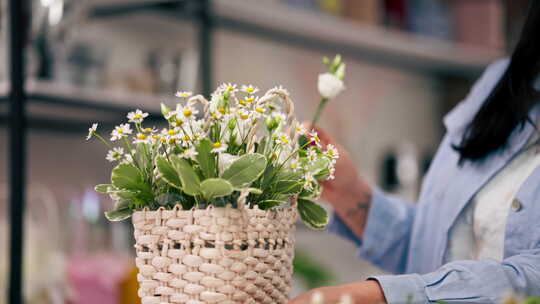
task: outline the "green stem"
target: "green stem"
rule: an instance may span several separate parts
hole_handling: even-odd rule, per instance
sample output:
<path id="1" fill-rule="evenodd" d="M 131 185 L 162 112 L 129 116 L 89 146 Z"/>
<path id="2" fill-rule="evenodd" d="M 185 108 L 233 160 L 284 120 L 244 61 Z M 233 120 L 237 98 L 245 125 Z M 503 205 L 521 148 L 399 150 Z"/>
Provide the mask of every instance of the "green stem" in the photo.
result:
<path id="1" fill-rule="evenodd" d="M 96 132 L 93 132 L 94 136 L 104 143 L 106 146 L 107 147 L 112 150 L 113 148 L 103 137 Z"/>
<path id="2" fill-rule="evenodd" d="M 328 101 L 328 98 L 321 98 L 321 100 L 319 103 L 317 108 L 313 119 L 310 127 L 312 128 L 316 125 L 325 106 Z"/>

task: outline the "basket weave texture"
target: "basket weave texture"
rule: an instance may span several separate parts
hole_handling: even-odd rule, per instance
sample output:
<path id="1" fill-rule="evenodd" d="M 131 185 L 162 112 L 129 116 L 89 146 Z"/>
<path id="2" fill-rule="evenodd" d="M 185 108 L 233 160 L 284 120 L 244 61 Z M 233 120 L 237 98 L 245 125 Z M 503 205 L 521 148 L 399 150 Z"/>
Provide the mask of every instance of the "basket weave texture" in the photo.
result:
<path id="1" fill-rule="evenodd" d="M 136 264 L 139 269 L 138 280 L 140 284 L 139 293 L 143 304 L 186 303 L 190 304 L 207 303 L 287 303 L 291 285 L 292 263 L 294 252 L 294 233 L 297 214 L 294 207 L 266 211 L 255 208 L 244 208 L 238 209 L 228 206 L 223 208 L 211 207 L 204 209 L 182 210 L 178 207 L 172 210 L 142 211 L 135 212 L 132 217 L 136 242 Z"/>

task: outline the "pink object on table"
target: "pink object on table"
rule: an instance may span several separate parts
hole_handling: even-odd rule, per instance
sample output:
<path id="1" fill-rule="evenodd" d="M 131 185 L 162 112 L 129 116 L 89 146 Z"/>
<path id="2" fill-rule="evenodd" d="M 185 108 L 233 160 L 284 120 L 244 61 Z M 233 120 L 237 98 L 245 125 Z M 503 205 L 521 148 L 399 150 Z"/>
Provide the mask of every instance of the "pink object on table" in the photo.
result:
<path id="1" fill-rule="evenodd" d="M 131 265 L 128 258 L 110 254 L 103 253 L 89 256 L 76 256 L 71 258 L 68 268 L 68 277 L 74 293 L 73 300 L 69 303 L 76 304 L 115 304 L 119 303 L 120 289 L 120 283 L 125 280 L 131 269 Z"/>

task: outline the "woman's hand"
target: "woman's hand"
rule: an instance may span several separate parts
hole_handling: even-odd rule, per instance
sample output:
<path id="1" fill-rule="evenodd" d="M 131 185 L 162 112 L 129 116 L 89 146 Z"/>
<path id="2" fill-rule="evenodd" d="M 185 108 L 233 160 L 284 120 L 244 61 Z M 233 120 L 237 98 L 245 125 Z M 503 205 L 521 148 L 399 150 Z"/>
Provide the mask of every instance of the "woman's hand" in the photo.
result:
<path id="1" fill-rule="evenodd" d="M 348 152 L 340 145 L 323 129 L 315 127 L 317 133 L 324 148 L 329 144 L 335 145 L 339 153 L 339 158 L 335 166 L 335 179 L 327 181 L 322 181 L 323 187 L 322 198 L 333 206 L 339 216 L 358 237 L 362 237 L 369 207 L 371 201 L 372 189 L 360 176 L 357 171 L 356 167 Z M 311 130 L 313 129 L 306 123 L 306 130 Z"/>
<path id="2" fill-rule="evenodd" d="M 361 282 L 338 286 L 332 287 L 325 287 L 314 289 L 304 294 L 297 297 L 288 303 L 291 304 L 310 304 L 314 293 L 320 293 L 323 295 L 325 304 L 333 304 L 338 303 L 343 295 L 347 295 L 351 296 L 354 304 L 381 304 L 386 303 L 384 294 L 378 282 L 370 280 Z"/>

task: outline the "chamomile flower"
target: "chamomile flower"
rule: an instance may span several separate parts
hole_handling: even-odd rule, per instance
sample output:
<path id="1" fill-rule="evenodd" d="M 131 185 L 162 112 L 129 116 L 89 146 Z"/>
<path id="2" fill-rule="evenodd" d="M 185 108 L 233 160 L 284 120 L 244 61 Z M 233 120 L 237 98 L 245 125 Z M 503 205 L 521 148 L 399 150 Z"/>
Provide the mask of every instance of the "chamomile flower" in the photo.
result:
<path id="1" fill-rule="evenodd" d="M 176 97 L 182 98 L 186 98 L 192 96 L 192 92 L 188 91 L 177 91 L 175 94 Z"/>
<path id="2" fill-rule="evenodd" d="M 312 130 L 309 134 L 310 141 L 311 143 L 316 145 L 317 147 L 321 147 L 321 142 L 319 136 L 318 138 L 318 133 L 316 131 Z"/>
<path id="3" fill-rule="evenodd" d="M 313 173 L 309 172 L 306 172 L 304 175 L 304 188 L 307 190 L 314 190 L 314 185 L 313 185 L 316 181 L 315 177 L 314 177 Z"/>
<path id="4" fill-rule="evenodd" d="M 242 120 L 248 120 L 250 117 L 250 112 L 243 109 L 241 109 L 237 111 L 237 116 Z"/>
<path id="5" fill-rule="evenodd" d="M 142 144 L 151 143 L 151 136 L 148 135 L 143 133 L 137 133 L 137 134 L 134 141 L 135 144 Z"/>
<path id="6" fill-rule="evenodd" d="M 91 127 L 88 130 L 88 134 L 86 138 L 86 140 L 90 140 L 92 137 L 96 132 L 98 127 L 98 123 L 93 123 Z"/>
<path id="7" fill-rule="evenodd" d="M 142 123 L 143 121 L 149 114 L 141 111 L 141 110 L 138 109 L 134 112 L 129 112 L 127 115 L 127 117 L 129 122 L 138 123 Z"/>
<path id="8" fill-rule="evenodd" d="M 227 149 L 227 144 L 223 143 L 222 143 L 218 141 L 218 142 L 213 143 L 213 150 L 212 148 L 211 152 L 216 153 L 225 152 Z"/>
<path id="9" fill-rule="evenodd" d="M 238 91 L 237 86 L 236 84 L 228 83 L 224 83 L 217 89 L 221 92 L 226 92 L 230 94 L 234 93 Z"/>
<path id="10" fill-rule="evenodd" d="M 190 119 L 194 117 L 194 116 L 198 114 L 198 110 L 196 108 L 189 106 L 182 107 L 181 105 L 178 105 L 176 110 L 177 116 L 178 117 L 182 117 L 186 119 Z"/>
<path id="11" fill-rule="evenodd" d="M 241 88 L 242 91 L 249 94 L 254 94 L 258 92 L 259 90 L 258 88 L 251 85 L 243 85 Z"/>
<path id="12" fill-rule="evenodd" d="M 133 158 L 131 154 L 127 153 L 124 156 L 124 160 L 123 158 L 122 163 L 129 164 L 129 163 L 133 163 Z"/>
<path id="13" fill-rule="evenodd" d="M 331 180 L 335 179 L 335 167 L 330 167 L 332 168 L 329 168 L 330 173 L 327 178 L 327 180 Z"/>
<path id="14" fill-rule="evenodd" d="M 187 149 L 182 153 L 181 152 L 180 157 L 187 159 L 190 159 L 195 160 L 198 153 L 195 149 L 194 147 L 191 147 Z"/>
<path id="15" fill-rule="evenodd" d="M 251 96 L 244 97 L 246 98 L 244 99 L 246 103 L 250 104 L 257 103 L 258 101 L 258 97 L 254 96 L 251 95 Z"/>
<path id="16" fill-rule="evenodd" d="M 294 127 L 295 128 L 295 132 L 299 135 L 305 135 L 307 131 L 303 124 L 302 124 L 298 122 L 297 121 Z"/>
<path id="17" fill-rule="evenodd" d="M 290 139 L 287 135 L 282 133 L 278 135 L 275 141 L 275 143 L 281 145 L 285 145 L 289 144 L 290 140 Z"/>
<path id="18" fill-rule="evenodd" d="M 121 160 L 124 154 L 124 149 L 122 148 L 113 148 L 113 149 L 108 151 L 106 158 L 109 162 L 113 162 L 116 161 Z"/>
<path id="19" fill-rule="evenodd" d="M 132 134 L 132 130 L 129 124 L 125 123 L 127 124 L 122 124 L 116 127 L 115 128 L 111 133 L 111 141 L 115 141 L 120 139 L 131 134 Z"/>
<path id="20" fill-rule="evenodd" d="M 317 151 L 315 149 L 311 148 L 307 150 L 307 158 L 310 163 L 312 163 L 316 161 L 318 157 Z"/>
<path id="21" fill-rule="evenodd" d="M 262 106 L 258 106 L 254 108 L 253 113 L 254 117 L 259 118 L 264 116 L 266 112 L 266 108 L 265 108 Z"/>
<path id="22" fill-rule="evenodd" d="M 286 118 L 285 114 L 284 114 L 280 112 L 274 112 L 273 111 L 272 116 L 276 121 L 281 122 L 285 120 Z"/>
<path id="23" fill-rule="evenodd" d="M 298 159 L 294 159 L 290 161 L 289 166 L 293 171 L 296 171 L 301 169 L 302 168 L 300 162 L 299 163 Z"/>
<path id="24" fill-rule="evenodd" d="M 339 157 L 339 152 L 337 148 L 333 145 L 332 144 L 328 144 L 326 148 L 328 149 L 323 153 L 333 162 L 331 163 L 335 163 Z"/>

